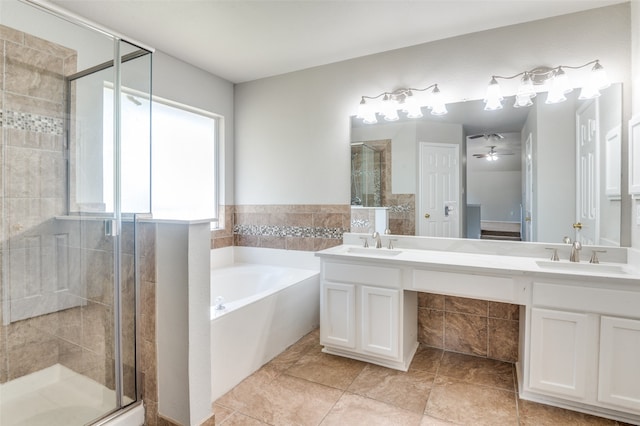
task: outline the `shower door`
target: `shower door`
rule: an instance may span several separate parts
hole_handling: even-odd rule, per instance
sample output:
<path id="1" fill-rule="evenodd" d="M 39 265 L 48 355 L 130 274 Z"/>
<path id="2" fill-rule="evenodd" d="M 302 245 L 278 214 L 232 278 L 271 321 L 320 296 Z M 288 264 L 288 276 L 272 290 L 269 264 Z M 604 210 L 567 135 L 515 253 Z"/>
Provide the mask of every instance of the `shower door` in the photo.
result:
<path id="1" fill-rule="evenodd" d="M 149 211 L 149 108 L 135 119 L 141 129 L 134 139 L 139 156 L 135 158 L 141 175 L 123 176 L 123 154 L 132 154 L 122 130 L 122 84 L 129 83 L 138 98 L 150 93 L 150 53 L 111 36 L 22 3 L 0 2 L 0 40 L 2 83 L 0 87 L 0 125 L 2 266 L 0 285 L 0 425 L 83 425 L 105 417 L 140 398 L 136 377 L 136 343 L 137 299 L 134 213 Z M 122 187 L 134 179 L 136 205 L 123 214 Z"/>

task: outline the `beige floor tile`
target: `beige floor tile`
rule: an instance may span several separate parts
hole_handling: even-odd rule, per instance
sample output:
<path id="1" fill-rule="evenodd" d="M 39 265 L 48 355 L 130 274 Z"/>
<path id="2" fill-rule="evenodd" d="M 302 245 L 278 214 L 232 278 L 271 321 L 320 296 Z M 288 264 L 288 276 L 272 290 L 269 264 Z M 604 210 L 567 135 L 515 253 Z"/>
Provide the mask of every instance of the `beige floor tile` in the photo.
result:
<path id="1" fill-rule="evenodd" d="M 569 426 L 614 426 L 618 424 L 616 421 L 593 416 L 586 414 L 560 408 L 523 400 L 518 400 L 521 426 L 554 426 L 558 425 Z"/>
<path id="2" fill-rule="evenodd" d="M 514 384 L 514 377 L 513 364 L 505 362 L 468 355 L 450 352 L 445 352 L 442 358 L 438 372 L 438 376 L 444 376 L 449 378 L 474 384 L 493 387 L 511 391 L 515 391 Z"/>
<path id="3" fill-rule="evenodd" d="M 286 371 L 286 374 L 343 390 L 347 388 L 364 368 L 368 364 L 358 361 L 343 357 L 331 355 L 320 352 L 310 352 L 305 355 L 295 364 Z"/>
<path id="4" fill-rule="evenodd" d="M 516 407 L 516 393 L 508 391 L 452 380 L 437 377 L 427 402 L 425 414 L 440 419 L 460 424 L 477 426 L 488 425 L 495 426 L 518 425 L 518 417 Z"/>
<path id="5" fill-rule="evenodd" d="M 420 424 L 420 426 L 452 426 L 457 424 L 455 423 L 454 423 L 439 419 L 428 415 L 424 415 Z"/>
<path id="6" fill-rule="evenodd" d="M 228 418 L 221 422 L 216 421 L 216 425 L 225 426 L 257 426 L 268 425 L 268 424 L 252 418 L 237 412 L 233 412 Z"/>
<path id="7" fill-rule="evenodd" d="M 314 331 L 310 332 L 277 356 L 267 364 L 274 369 L 279 371 L 283 371 L 289 368 L 298 361 L 301 357 L 310 352 L 318 353 L 322 348 L 319 342 L 319 329 L 315 329 Z"/>
<path id="8" fill-rule="evenodd" d="M 360 425 L 373 426 L 377 425 L 384 426 L 418 426 L 422 419 L 422 415 L 404 410 L 397 407 L 346 392 L 338 401 L 321 423 L 321 426 L 333 426 Z"/>
<path id="9" fill-rule="evenodd" d="M 404 372 L 374 365 L 367 365 L 348 388 L 349 392 L 368 397 L 372 399 L 390 404 L 422 415 L 435 377 L 434 373 L 418 370 L 412 370 L 408 372 Z"/>
<path id="10" fill-rule="evenodd" d="M 220 424 L 224 421 L 234 413 L 234 411 L 226 407 L 217 404 L 213 404 L 213 411 L 215 415 L 215 418 L 216 424 Z"/>
<path id="11" fill-rule="evenodd" d="M 242 395 L 236 394 L 232 402 L 220 401 L 221 405 L 228 406 L 233 405 L 237 412 L 269 424 L 278 425 L 318 425 L 322 419 L 341 396 L 343 391 L 286 375 L 281 375 L 270 382 L 258 387 L 253 387 Z"/>
<path id="12" fill-rule="evenodd" d="M 244 380 L 216 401 L 215 404 L 234 410 L 243 411 L 247 406 L 252 404 L 253 400 L 260 397 L 262 389 L 266 388 L 277 376 L 271 369 L 263 367 Z"/>
<path id="13" fill-rule="evenodd" d="M 420 345 L 416 352 L 410 365 L 409 370 L 419 370 L 436 373 L 440 365 L 444 350 L 424 345 Z"/>

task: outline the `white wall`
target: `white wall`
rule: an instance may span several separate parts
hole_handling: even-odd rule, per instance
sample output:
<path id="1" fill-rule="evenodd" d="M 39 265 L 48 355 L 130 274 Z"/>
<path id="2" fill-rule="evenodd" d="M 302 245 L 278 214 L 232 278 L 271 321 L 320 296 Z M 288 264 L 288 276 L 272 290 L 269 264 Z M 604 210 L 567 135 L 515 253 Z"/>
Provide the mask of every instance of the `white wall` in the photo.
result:
<path id="1" fill-rule="evenodd" d="M 473 174 L 473 178 L 467 180 L 467 204 L 481 204 L 481 220 L 492 221 L 497 221 L 520 222 L 520 202 L 522 197 L 521 190 L 521 171 L 481 171 Z"/>
<path id="2" fill-rule="evenodd" d="M 568 100 L 562 103 L 549 105 L 536 103 L 537 111 L 537 131 L 534 146 L 534 195 L 535 199 L 534 208 L 534 219 L 537 223 L 536 241 L 553 242 L 562 242 L 564 236 L 574 237 L 574 230 L 571 225 L 576 222 L 576 168 L 575 161 L 566 161 L 576 157 L 575 112 L 577 106 Z M 537 188 L 548 188 L 552 190 L 536 191 Z"/>
<path id="3" fill-rule="evenodd" d="M 349 116 L 355 114 L 361 95 L 373 95 L 402 87 L 422 87 L 437 82 L 448 101 L 482 98 L 491 75 L 508 75 L 541 65 L 580 64 L 599 58 L 613 81 L 622 81 L 627 92 L 624 111 L 629 112 L 630 59 L 629 4 L 622 4 L 605 8 L 443 40 L 269 78 L 240 84 L 236 88 L 236 192 L 236 204 L 349 204 L 350 195 L 349 184 L 350 165 L 349 156 L 350 126 Z"/>
<path id="4" fill-rule="evenodd" d="M 632 34 L 632 66 L 633 84 L 632 86 L 633 94 L 632 98 L 633 102 L 632 112 L 634 116 L 640 113 L 640 2 L 636 0 L 631 2 L 631 14 L 632 24 L 631 28 Z M 640 201 L 636 200 L 628 211 L 632 225 L 632 246 L 640 250 L 640 225 L 636 223 L 636 209 L 640 208 Z M 622 163 L 624 168 L 626 163 Z"/>

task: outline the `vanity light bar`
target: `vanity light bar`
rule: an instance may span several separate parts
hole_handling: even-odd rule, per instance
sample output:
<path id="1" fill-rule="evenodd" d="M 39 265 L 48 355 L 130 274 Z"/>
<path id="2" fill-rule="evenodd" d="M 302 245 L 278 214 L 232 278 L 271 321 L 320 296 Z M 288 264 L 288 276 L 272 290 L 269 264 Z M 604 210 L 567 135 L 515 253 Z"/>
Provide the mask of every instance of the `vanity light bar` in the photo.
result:
<path id="1" fill-rule="evenodd" d="M 439 88 L 437 84 L 433 84 L 423 89 L 410 88 L 406 89 L 402 88 L 391 92 L 383 92 L 376 96 L 362 96 L 358 109 L 357 117 L 363 119 L 363 123 L 370 124 L 377 123 L 377 114 L 381 114 L 386 121 L 395 121 L 399 120 L 398 109 L 406 113 L 408 118 L 419 118 L 423 116 L 420 103 L 416 98 L 413 92 L 423 92 L 432 89 L 426 102 L 426 107 L 430 110 L 432 115 L 442 115 L 447 114 L 446 104 L 444 102 Z M 381 102 L 372 102 L 381 98 Z"/>
<path id="2" fill-rule="evenodd" d="M 591 99 L 600 96 L 600 90 L 610 86 L 610 83 L 602 66 L 597 59 L 579 66 L 573 66 L 561 65 L 553 68 L 545 67 L 539 67 L 528 71 L 524 71 L 511 76 L 492 76 L 488 86 L 485 98 L 485 110 L 497 110 L 502 108 L 502 102 L 503 98 L 500 93 L 500 89 L 497 79 L 509 80 L 522 76 L 521 82 L 516 94 L 514 108 L 527 107 L 533 104 L 532 99 L 537 95 L 533 85 L 541 85 L 550 80 L 551 85 L 545 103 L 550 104 L 566 101 L 565 95 L 573 90 L 564 69 L 579 69 L 593 65 L 587 84 L 582 89 L 578 99 Z"/>

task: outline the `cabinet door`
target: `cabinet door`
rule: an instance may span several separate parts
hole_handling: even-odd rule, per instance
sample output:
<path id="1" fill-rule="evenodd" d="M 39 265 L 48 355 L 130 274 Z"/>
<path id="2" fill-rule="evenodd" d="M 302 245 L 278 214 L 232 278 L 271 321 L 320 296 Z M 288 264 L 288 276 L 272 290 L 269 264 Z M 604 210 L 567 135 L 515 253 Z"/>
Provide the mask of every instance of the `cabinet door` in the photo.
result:
<path id="1" fill-rule="evenodd" d="M 640 321 L 603 316 L 601 317 L 598 398 L 600 402 L 606 403 L 640 412 Z"/>
<path id="2" fill-rule="evenodd" d="M 328 282 L 323 282 L 321 296 L 321 326 L 320 335 L 322 344 L 350 348 L 356 348 L 356 334 L 355 323 L 356 319 L 355 306 L 355 286 L 351 284 L 347 284 Z"/>
<path id="3" fill-rule="evenodd" d="M 382 355 L 393 358 L 397 358 L 399 354 L 399 324 L 400 316 L 399 307 L 401 290 L 396 290 L 373 287 L 361 286 L 361 336 L 362 350 L 373 354 Z"/>
<path id="4" fill-rule="evenodd" d="M 580 399 L 585 397 L 587 370 L 587 356 L 589 349 L 587 336 L 588 316 L 584 314 L 532 308 L 531 327 L 530 386 L 535 389 L 556 394 Z"/>

